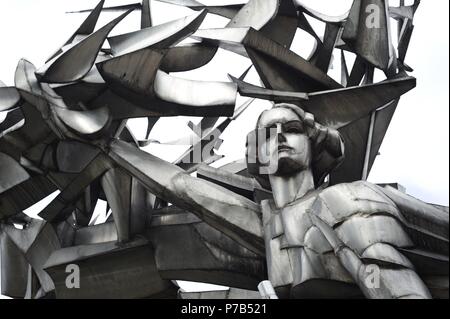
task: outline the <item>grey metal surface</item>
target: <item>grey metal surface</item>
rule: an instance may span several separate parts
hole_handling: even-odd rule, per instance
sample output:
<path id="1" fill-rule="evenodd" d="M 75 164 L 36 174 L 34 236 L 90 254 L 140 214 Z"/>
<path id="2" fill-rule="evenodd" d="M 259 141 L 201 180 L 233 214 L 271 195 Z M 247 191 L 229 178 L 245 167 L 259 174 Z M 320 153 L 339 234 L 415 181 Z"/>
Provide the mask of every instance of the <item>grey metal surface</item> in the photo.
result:
<path id="1" fill-rule="evenodd" d="M 142 29 L 134 32 L 107 38 L 114 56 L 117 56 L 150 47 L 155 48 L 163 48 L 175 44 L 179 42 L 194 32 L 199 27 L 206 15 L 206 11 L 203 11 L 184 18 L 173 21 L 160 25 Z"/>
<path id="2" fill-rule="evenodd" d="M 387 185 L 379 186 L 363 181 L 371 170 L 401 96 L 417 85 L 405 60 L 414 28 L 413 19 L 420 1 L 389 8 L 385 1 L 354 0 L 351 10 L 342 16 L 327 16 L 293 0 L 253 0 L 243 3 L 209 6 L 193 0 L 160 0 L 199 11 L 185 18 L 154 26 L 149 0 L 138 3 L 106 8 L 101 0 L 85 20 L 59 51 L 39 71 L 27 60 L 18 61 L 14 86 L 7 87 L 0 81 L 0 110 L 9 112 L 0 126 L 0 226 L 2 293 L 15 298 L 219 298 L 448 298 L 448 209 L 427 204 Z M 264 139 L 248 137 L 247 158 L 215 169 L 211 165 L 224 157 L 214 152 L 220 148 L 224 132 L 257 98 L 274 102 L 274 107 L 260 115 L 255 132 L 276 128 L 276 135 Z M 197 125 L 189 121 L 194 142 L 174 164 L 164 161 L 140 149 L 151 144 L 150 134 L 161 117 L 184 116 L 203 117 Z M 230 77 L 232 82 L 193 81 L 170 73 L 190 71 L 213 63 L 219 48 L 239 54 L 253 64 L 238 78 Z M 230 286 L 227 292 L 191 294 L 179 291 L 173 280 L 187 280 Z M 140 30 L 108 38 L 111 49 L 102 46 L 112 29 L 134 9 L 141 10 Z M 302 58 L 290 49 L 298 27 L 317 41 L 310 58 Z M 383 7 L 380 28 L 370 28 L 363 21 L 367 4 Z M 39 214 L 44 220 L 31 219 L 22 212 L 57 190 L 61 191 Z M 225 28 L 199 29 L 208 13 L 231 19 Z M 147 118 L 146 135 L 141 141 L 133 135 L 128 119 L 140 117 Z M 66 284 L 68 264 L 80 266 L 80 289 L 69 289 Z M 102 11 L 127 11 L 98 30 L 94 30 Z M 341 57 L 341 84 L 329 76 L 329 68 L 337 51 Z M 106 212 L 113 211 L 103 224 L 93 211 L 101 199 L 107 202 Z M 267 152 L 277 169 L 265 173 L 258 150 Z M 367 285 L 366 273 L 375 267 L 379 272 L 379 288 Z M 253 66 L 262 81 L 260 86 L 244 82 Z M 398 37 L 391 37 L 389 17 L 398 23 Z M 238 94 L 253 98 L 236 108 Z M 384 71 L 385 80 L 374 82 L 376 70 Z M 324 24 L 323 35 L 308 18 Z M 351 66 L 344 50 L 357 55 Z M 207 155 L 197 161 L 191 159 L 198 150 Z"/>

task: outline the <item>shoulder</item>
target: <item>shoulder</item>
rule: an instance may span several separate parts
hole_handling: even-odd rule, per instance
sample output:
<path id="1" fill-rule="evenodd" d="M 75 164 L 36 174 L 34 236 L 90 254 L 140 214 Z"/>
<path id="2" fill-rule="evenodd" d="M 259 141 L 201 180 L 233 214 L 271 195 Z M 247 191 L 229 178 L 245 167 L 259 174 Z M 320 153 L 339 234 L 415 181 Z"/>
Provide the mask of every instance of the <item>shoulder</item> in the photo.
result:
<path id="1" fill-rule="evenodd" d="M 397 205 L 391 199 L 384 194 L 378 186 L 364 181 L 359 181 L 352 183 L 336 185 L 323 190 L 319 193 L 314 204 L 314 209 L 319 216 L 331 226 L 342 223 L 346 220 L 356 215 L 361 216 L 381 215 L 386 215 L 402 219 Z"/>
<path id="2" fill-rule="evenodd" d="M 393 260 L 402 260 L 395 252 L 395 248 L 406 248 L 414 245 L 403 226 L 403 217 L 395 203 L 384 194 L 378 186 L 367 182 L 356 182 L 354 183 L 337 185 L 326 189 L 319 193 L 312 208 L 313 213 L 333 228 L 340 239 L 344 243 L 361 257 L 376 260 L 384 259 L 389 256 Z"/>

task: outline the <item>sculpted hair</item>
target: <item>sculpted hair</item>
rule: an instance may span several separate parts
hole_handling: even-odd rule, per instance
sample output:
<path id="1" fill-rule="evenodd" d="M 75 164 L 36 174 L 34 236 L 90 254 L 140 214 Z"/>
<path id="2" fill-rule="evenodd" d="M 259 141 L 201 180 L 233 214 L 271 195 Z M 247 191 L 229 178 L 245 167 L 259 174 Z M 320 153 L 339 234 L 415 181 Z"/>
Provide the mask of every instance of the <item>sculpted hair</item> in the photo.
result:
<path id="1" fill-rule="evenodd" d="M 283 104 L 276 104 L 273 108 L 284 108 L 293 111 L 303 123 L 305 127 L 307 136 L 309 137 L 311 143 L 312 155 L 311 167 L 313 172 L 315 184 L 317 188 L 322 184 L 327 176 L 341 164 L 344 159 L 344 145 L 343 140 L 340 134 L 337 130 L 326 127 L 316 122 L 313 114 L 306 112 L 298 106 L 293 104 L 281 103 Z M 267 176 L 260 175 L 260 169 L 261 165 L 258 159 L 257 152 L 259 142 L 256 140 L 256 149 L 253 148 L 247 139 L 247 166 L 250 174 L 267 185 Z M 268 111 L 264 111 L 257 120 L 256 130 L 260 129 L 259 124 L 262 117 Z"/>

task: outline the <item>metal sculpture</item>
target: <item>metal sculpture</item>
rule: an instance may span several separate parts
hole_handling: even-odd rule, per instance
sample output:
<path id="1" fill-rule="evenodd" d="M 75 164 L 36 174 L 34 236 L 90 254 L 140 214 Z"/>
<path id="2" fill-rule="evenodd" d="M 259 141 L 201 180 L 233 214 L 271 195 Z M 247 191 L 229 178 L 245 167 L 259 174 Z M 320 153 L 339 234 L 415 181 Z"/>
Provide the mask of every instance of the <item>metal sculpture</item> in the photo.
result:
<path id="1" fill-rule="evenodd" d="M 419 2 L 411 6 L 389 7 L 387 1 L 356 0 L 346 16 L 328 17 L 293 0 L 252 0 L 242 4 L 207 6 L 197 1 L 169 0 L 163 2 L 185 6 L 197 12 L 193 15 L 161 25 L 152 25 L 149 0 L 137 4 L 104 8 L 102 0 L 68 41 L 39 70 L 26 60 L 19 61 L 13 87 L 0 86 L 0 111 L 9 113 L 0 125 L 0 225 L 2 294 L 17 298 L 146 298 L 241 297 L 286 298 L 349 297 L 386 298 L 448 298 L 448 209 L 421 202 L 388 185 L 378 186 L 365 182 L 401 96 L 415 87 L 415 79 L 407 74 L 406 53 L 413 29 L 413 18 Z M 148 138 L 159 117 L 180 115 L 204 117 L 199 126 L 189 123 L 198 138 L 193 146 L 174 163 L 166 162 L 140 149 L 154 142 Z M 218 169 L 207 166 L 221 158 L 214 152 L 221 144 L 220 136 L 233 120 L 241 115 L 256 98 L 276 102 L 274 108 L 261 114 L 256 130 L 248 136 L 247 159 Z M 244 82 L 249 70 L 227 82 L 200 82 L 177 78 L 169 73 L 196 69 L 210 62 L 220 47 L 250 59 L 262 82 L 261 87 Z M 174 280 L 187 280 L 231 286 L 230 293 L 191 294 L 179 292 Z M 317 45 L 308 60 L 289 50 L 298 27 L 314 37 Z M 108 34 L 132 10 L 142 10 L 141 30 L 108 38 Z M 147 140 L 137 141 L 127 126 L 128 118 L 148 117 Z M 29 218 L 22 211 L 56 191 L 61 192 L 39 215 L 43 220 Z M 113 213 L 105 223 L 94 225 L 92 217 L 98 199 L 106 200 Z M 207 13 L 231 19 L 225 28 L 199 29 Z M 336 50 L 342 61 L 342 78 L 340 84 L 327 74 Z M 103 27 L 94 32 L 101 11 L 126 11 Z M 391 16 L 400 23 L 398 50 L 393 47 L 389 25 Z M 68 287 L 66 270 L 75 264 L 79 271 L 79 287 Z M 319 37 L 305 15 L 326 23 L 324 37 Z M 376 28 L 367 22 L 370 6 L 379 14 Z M 367 283 L 367 269 L 377 269 L 378 284 Z M 344 52 L 353 52 L 357 57 L 349 72 Z M 374 83 L 374 69 L 383 70 L 387 79 Z M 237 94 L 251 99 L 235 111 Z M 189 162 L 197 148 L 206 155 L 198 162 Z M 188 37 L 197 41 L 189 45 L 181 42 Z M 261 154 L 268 154 L 268 162 L 262 161 Z M 111 47 L 102 46 L 107 39 Z"/>

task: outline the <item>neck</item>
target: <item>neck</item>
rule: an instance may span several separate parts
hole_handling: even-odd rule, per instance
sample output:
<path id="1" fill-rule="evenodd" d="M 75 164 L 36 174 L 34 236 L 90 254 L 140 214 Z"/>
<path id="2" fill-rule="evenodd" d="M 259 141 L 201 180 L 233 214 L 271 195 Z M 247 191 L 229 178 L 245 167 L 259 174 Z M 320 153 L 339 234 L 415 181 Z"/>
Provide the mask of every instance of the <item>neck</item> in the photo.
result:
<path id="1" fill-rule="evenodd" d="M 313 175 L 311 170 L 304 170 L 292 176 L 279 176 L 271 175 L 269 176 L 275 201 L 277 207 L 280 208 L 284 207 L 290 203 L 304 196 L 309 192 L 315 189 L 314 184 L 314 180 Z"/>

